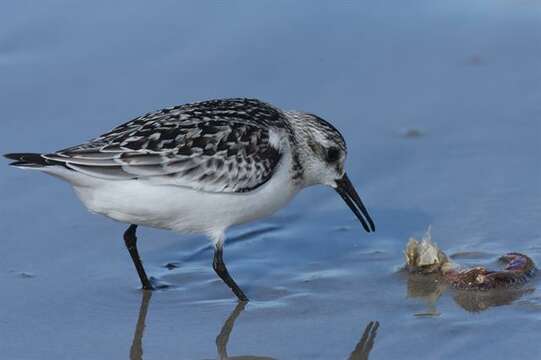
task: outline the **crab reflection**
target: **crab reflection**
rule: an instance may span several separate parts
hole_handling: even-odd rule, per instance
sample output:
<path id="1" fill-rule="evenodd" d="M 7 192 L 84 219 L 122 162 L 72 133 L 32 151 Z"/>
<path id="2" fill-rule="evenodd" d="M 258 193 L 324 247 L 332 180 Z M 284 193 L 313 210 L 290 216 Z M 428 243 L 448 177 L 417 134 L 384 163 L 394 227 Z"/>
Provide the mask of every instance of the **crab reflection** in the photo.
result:
<path id="1" fill-rule="evenodd" d="M 216 339 L 217 359 L 222 360 L 273 360 L 274 358 L 266 356 L 247 355 L 237 356 L 229 356 L 227 350 L 229 339 L 238 317 L 244 310 L 247 302 L 239 302 L 225 321 Z M 150 302 L 152 295 L 152 291 L 142 291 L 141 303 L 129 355 L 130 360 L 143 360 L 143 347 L 142 343 L 144 334 L 146 317 L 148 312 Z M 348 360 L 368 360 L 371 351 L 374 345 L 379 326 L 379 322 L 371 320 L 365 328 L 363 333 L 359 341 L 350 355 Z"/>
<path id="2" fill-rule="evenodd" d="M 533 292 L 532 288 L 509 288 L 483 291 L 477 290 L 458 290 L 451 288 L 452 296 L 456 304 L 468 312 L 480 312 L 486 310 L 491 307 L 510 304 L 524 295 Z M 407 296 L 413 298 L 419 298 L 424 300 L 427 306 L 427 312 L 415 314 L 418 316 L 435 316 L 439 315 L 436 305 L 440 297 L 448 290 L 449 286 L 441 275 L 433 274 L 429 275 L 413 274 L 407 274 Z"/>

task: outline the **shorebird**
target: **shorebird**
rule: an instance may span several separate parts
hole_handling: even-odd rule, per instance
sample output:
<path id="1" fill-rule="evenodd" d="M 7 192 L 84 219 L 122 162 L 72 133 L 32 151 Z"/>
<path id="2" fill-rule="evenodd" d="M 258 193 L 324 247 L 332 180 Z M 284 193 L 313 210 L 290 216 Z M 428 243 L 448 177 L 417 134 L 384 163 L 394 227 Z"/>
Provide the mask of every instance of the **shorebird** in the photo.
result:
<path id="1" fill-rule="evenodd" d="M 339 131 L 328 122 L 313 114 L 296 111 L 283 111 L 267 103 L 254 99 L 235 98 L 206 101 L 170 107 L 140 116 L 88 142 L 51 153 L 11 153 L 4 156 L 15 161 L 9 164 L 21 168 L 39 170 L 71 183 L 78 197 L 90 212 L 100 214 L 130 225 L 124 234 L 124 241 L 138 273 L 143 289 L 153 289 L 142 264 L 137 248 L 136 230 L 139 225 L 171 230 L 176 232 L 206 234 L 212 241 L 214 250 L 213 269 L 241 301 L 248 301 L 247 297 L 230 275 L 223 259 L 225 232 L 230 226 L 245 223 L 268 216 L 284 206 L 303 188 L 319 184 L 330 186 L 336 190 L 360 221 L 366 232 L 375 231 L 374 223 L 345 172 L 346 143 Z"/>

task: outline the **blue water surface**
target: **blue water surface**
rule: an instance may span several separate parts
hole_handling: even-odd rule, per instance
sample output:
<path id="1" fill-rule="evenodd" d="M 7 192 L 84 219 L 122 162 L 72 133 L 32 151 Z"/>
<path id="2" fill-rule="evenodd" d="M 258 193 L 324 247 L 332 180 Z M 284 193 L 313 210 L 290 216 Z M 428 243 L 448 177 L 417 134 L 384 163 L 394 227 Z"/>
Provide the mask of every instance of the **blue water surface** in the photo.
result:
<path id="1" fill-rule="evenodd" d="M 80 143 L 138 115 L 170 105 L 221 97 L 256 97 L 285 109 L 306 110 L 329 120 L 343 132 L 349 146 L 348 171 L 376 221 L 377 233 L 367 235 L 335 192 L 319 186 L 305 190 L 289 206 L 272 217 L 253 224 L 231 229 L 224 254 L 231 271 L 253 301 L 241 308 L 211 269 L 212 253 L 205 238 L 142 228 L 139 247 L 149 274 L 172 287 L 144 296 L 121 238 L 125 225 L 87 213 L 65 183 L 44 175 L 0 166 L 0 280 L 4 286 L 0 300 L 0 357 L 8 359 L 203 359 L 245 355 L 282 359 L 364 359 L 369 352 L 371 359 L 534 359 L 540 354 L 541 296 L 536 279 L 520 290 L 493 295 L 457 293 L 433 282 L 410 278 L 400 271 L 405 244 L 410 236 L 420 236 L 430 224 L 434 240 L 448 253 L 461 253 L 460 263 L 494 266 L 499 255 L 509 251 L 525 252 L 541 265 L 541 3 L 532 0 L 420 1 L 142 1 L 16 1 L 3 3 L 0 19 L 0 152 L 51 151 Z"/>

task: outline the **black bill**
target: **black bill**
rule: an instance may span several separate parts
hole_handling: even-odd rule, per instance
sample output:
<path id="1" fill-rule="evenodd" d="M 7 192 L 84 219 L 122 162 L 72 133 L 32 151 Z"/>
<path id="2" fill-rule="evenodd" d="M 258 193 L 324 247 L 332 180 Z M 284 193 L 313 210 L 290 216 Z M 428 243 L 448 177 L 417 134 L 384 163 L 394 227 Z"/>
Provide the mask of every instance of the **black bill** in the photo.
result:
<path id="1" fill-rule="evenodd" d="M 361 223 L 364 228 L 367 232 L 371 232 L 375 231 L 375 227 L 374 223 L 356 191 L 346 174 L 341 179 L 336 181 L 337 186 L 335 190 L 339 193 L 346 203 L 355 214 Z"/>

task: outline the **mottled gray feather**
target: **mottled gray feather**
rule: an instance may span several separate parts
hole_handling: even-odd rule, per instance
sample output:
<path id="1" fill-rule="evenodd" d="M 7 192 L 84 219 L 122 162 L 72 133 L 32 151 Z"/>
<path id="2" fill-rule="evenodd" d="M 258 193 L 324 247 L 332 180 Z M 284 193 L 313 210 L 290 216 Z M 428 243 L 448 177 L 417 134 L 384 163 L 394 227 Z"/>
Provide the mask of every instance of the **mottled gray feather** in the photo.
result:
<path id="1" fill-rule="evenodd" d="M 43 155 L 46 159 L 64 163 L 66 167 L 96 177 L 110 179 L 133 179 L 158 177 L 157 182 L 189 187 L 200 190 L 214 192 L 243 192 L 255 189 L 269 180 L 281 160 L 280 149 L 275 148 L 270 142 L 271 131 L 281 134 L 289 125 L 281 111 L 265 103 L 250 99 L 226 99 L 209 101 L 172 107 L 138 117 L 87 143 L 61 150 L 53 154 Z"/>

